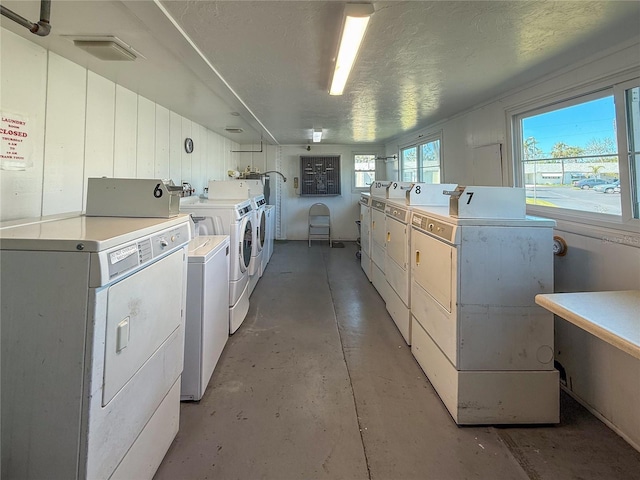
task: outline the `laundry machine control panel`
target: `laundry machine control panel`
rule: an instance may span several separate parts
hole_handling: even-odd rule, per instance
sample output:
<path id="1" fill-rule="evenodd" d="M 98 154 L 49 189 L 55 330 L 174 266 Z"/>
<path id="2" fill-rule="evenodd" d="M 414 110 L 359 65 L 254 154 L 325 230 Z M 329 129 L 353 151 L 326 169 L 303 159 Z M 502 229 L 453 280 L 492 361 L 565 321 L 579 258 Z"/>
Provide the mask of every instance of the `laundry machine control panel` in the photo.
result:
<path id="1" fill-rule="evenodd" d="M 100 266 L 91 272 L 91 286 L 96 287 L 139 268 L 157 258 L 185 245 L 190 240 L 189 223 L 184 223 L 179 226 L 167 229 L 159 233 L 142 238 L 136 241 L 121 245 L 105 251 L 91 254 Z"/>

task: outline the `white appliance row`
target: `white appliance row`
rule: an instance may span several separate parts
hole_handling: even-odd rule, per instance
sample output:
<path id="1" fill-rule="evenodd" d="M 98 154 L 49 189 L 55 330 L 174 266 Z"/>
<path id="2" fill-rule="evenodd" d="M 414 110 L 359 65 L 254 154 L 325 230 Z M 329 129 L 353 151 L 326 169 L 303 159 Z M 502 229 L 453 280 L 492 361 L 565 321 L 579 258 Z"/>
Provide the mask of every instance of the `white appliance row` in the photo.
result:
<path id="1" fill-rule="evenodd" d="M 181 374 L 183 369 L 185 300 L 187 281 L 187 245 L 190 239 L 188 216 L 180 215 L 169 218 L 124 218 L 76 215 L 65 218 L 45 218 L 0 229 L 2 392 L 2 478 L 50 478 L 83 479 L 106 478 L 152 478 L 178 430 Z"/>
<path id="2" fill-rule="evenodd" d="M 196 197 L 180 198 L 182 189 L 163 179 L 89 179 L 86 215 L 68 215 L 13 222 L 0 229 L 2 276 L 2 476 L 15 478 L 152 478 L 178 430 L 180 400 L 201 400 L 230 333 L 236 332 L 248 312 L 250 294 L 273 252 L 274 208 L 266 206 L 262 194 L 251 195 L 243 182 L 210 183 L 213 198 L 202 201 Z M 250 186 L 255 193 L 258 185 L 254 181 Z"/>
<path id="3" fill-rule="evenodd" d="M 371 266 L 363 262 L 363 270 L 371 269 L 373 283 L 380 293 L 393 320 L 454 419 L 459 424 L 555 423 L 559 422 L 559 394 L 558 373 L 553 366 L 553 316 L 535 304 L 535 294 L 553 292 L 552 220 L 526 217 L 524 196 L 521 189 L 414 184 L 409 186 L 404 199 L 383 198 L 370 195 L 371 211 Z M 384 230 L 380 228 L 381 218 L 373 204 L 385 204 Z M 385 265 L 381 268 L 374 259 L 381 259 L 380 250 L 384 250 Z M 364 195 L 361 204 L 362 218 L 366 218 L 366 199 Z M 375 243 L 375 230 L 386 232 L 378 237 L 382 245 Z M 376 277 L 376 269 L 384 275 L 386 286 Z"/>

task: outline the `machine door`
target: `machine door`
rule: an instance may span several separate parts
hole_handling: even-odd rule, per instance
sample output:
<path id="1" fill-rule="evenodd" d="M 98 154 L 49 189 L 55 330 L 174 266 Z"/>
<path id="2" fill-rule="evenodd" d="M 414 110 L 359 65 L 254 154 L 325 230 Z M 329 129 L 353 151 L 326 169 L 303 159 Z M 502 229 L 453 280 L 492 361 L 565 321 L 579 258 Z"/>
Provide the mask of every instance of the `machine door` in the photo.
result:
<path id="1" fill-rule="evenodd" d="M 454 247 L 433 237 L 414 229 L 411 241 L 412 247 L 412 279 L 418 284 L 443 307 L 451 313 L 454 293 L 453 286 L 456 276 L 454 270 L 456 263 L 454 256 L 458 253 Z"/>
<path id="2" fill-rule="evenodd" d="M 244 217 L 241 224 L 240 259 L 241 269 L 244 273 L 248 269 L 251 261 L 253 246 L 253 227 L 251 219 L 250 215 Z"/>
<path id="3" fill-rule="evenodd" d="M 371 233 L 372 241 L 376 243 L 380 246 L 385 246 L 386 244 L 385 238 L 386 234 L 385 223 L 386 214 L 383 212 L 375 209 L 371 209 Z"/>
<path id="4" fill-rule="evenodd" d="M 361 205 L 361 224 L 360 228 L 361 244 L 361 249 L 368 255 L 370 255 L 371 215 L 371 210 L 369 206 Z"/>
<path id="5" fill-rule="evenodd" d="M 258 212 L 259 219 L 258 223 L 259 227 L 258 231 L 257 246 L 258 252 L 262 251 L 265 243 L 266 235 L 266 225 L 267 221 L 265 211 L 264 209 L 260 209 Z"/>
<path id="6" fill-rule="evenodd" d="M 386 242 L 387 240 L 386 251 L 388 256 L 400 267 L 406 271 L 407 268 L 409 249 L 408 226 L 405 224 L 391 217 L 386 218 L 387 235 Z"/>
<path id="7" fill-rule="evenodd" d="M 106 406 L 175 330 L 180 327 L 182 320 L 184 272 L 184 250 L 180 249 L 135 273 L 108 287 L 104 377 L 104 386 L 102 404 Z"/>

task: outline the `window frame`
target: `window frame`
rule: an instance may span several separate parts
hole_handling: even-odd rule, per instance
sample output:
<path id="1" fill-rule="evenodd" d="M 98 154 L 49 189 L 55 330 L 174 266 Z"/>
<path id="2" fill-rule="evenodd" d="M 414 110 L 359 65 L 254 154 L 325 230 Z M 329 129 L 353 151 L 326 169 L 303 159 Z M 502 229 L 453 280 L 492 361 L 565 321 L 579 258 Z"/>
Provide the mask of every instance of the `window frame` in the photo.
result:
<path id="1" fill-rule="evenodd" d="M 440 180 L 438 183 L 442 183 L 444 176 L 443 147 L 443 137 L 442 130 L 428 134 L 420 135 L 417 141 L 413 141 L 404 145 L 399 145 L 398 158 L 398 180 L 403 181 L 404 168 L 403 161 L 403 151 L 413 148 L 416 148 L 416 182 L 426 183 L 423 178 L 423 170 L 424 166 L 421 151 L 422 146 L 433 142 L 438 141 L 439 145 L 438 171 Z"/>
<path id="2" fill-rule="evenodd" d="M 614 215 L 555 207 L 527 204 L 527 214 L 556 219 L 563 230 L 605 240 L 612 231 L 618 231 L 622 234 L 616 238 L 624 238 L 623 243 L 640 247 L 640 229 L 640 219 L 633 218 L 632 199 L 627 136 L 627 116 L 625 98 L 625 90 L 640 85 L 640 77 L 637 70 L 624 75 L 612 76 L 606 79 L 525 103 L 519 106 L 506 110 L 507 130 L 507 140 L 510 147 L 511 160 L 508 164 L 512 170 L 511 174 L 515 186 L 523 187 L 524 164 L 521 157 L 522 147 L 522 139 L 521 118 L 538 115 L 610 95 L 614 97 L 619 176 L 622 187 L 621 198 L 621 215 Z M 634 234 L 630 237 L 623 237 L 626 232 Z"/>
<path id="3" fill-rule="evenodd" d="M 374 152 L 353 151 L 352 154 L 353 176 L 352 185 L 352 192 L 368 192 L 370 188 L 370 184 L 363 187 L 358 187 L 356 184 L 357 172 L 374 172 L 374 178 L 372 183 L 375 182 L 375 178 L 377 174 L 377 170 L 378 154 Z M 355 159 L 357 155 L 369 155 L 374 157 L 374 170 L 356 170 L 356 163 Z"/>

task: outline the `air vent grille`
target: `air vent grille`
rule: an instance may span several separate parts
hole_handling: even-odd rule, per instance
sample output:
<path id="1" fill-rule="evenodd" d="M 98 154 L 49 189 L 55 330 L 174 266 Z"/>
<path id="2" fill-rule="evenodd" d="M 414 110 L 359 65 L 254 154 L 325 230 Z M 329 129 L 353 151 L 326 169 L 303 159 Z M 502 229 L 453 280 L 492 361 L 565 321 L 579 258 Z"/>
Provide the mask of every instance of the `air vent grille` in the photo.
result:
<path id="1" fill-rule="evenodd" d="M 301 174 L 300 173 L 301 182 L 301 187 L 300 194 L 304 196 L 336 196 L 341 194 L 340 167 L 340 156 L 300 156 Z"/>

